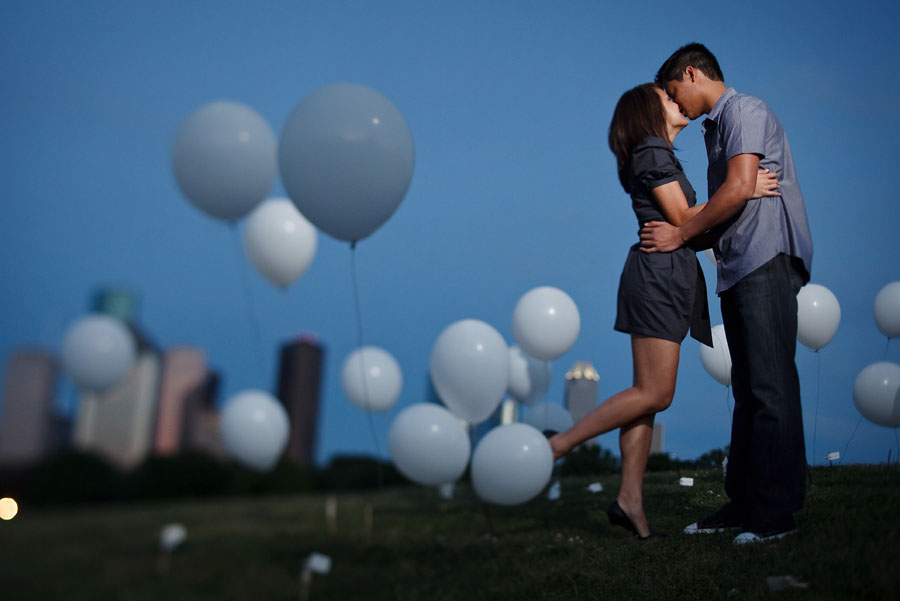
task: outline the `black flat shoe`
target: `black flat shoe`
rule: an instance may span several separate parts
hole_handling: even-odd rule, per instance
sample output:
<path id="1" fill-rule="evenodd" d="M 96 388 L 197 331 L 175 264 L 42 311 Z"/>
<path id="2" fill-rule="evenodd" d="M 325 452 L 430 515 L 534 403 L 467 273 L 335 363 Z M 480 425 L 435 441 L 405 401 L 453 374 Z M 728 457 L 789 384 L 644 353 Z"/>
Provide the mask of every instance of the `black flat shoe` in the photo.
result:
<path id="1" fill-rule="evenodd" d="M 647 540 L 655 538 L 661 538 L 666 536 L 664 533 L 651 531 L 648 535 L 643 537 L 639 535 L 637 530 L 633 523 L 615 499 L 607 511 L 608 518 L 611 524 L 620 526 L 632 532 L 637 536 L 639 540 Z"/>

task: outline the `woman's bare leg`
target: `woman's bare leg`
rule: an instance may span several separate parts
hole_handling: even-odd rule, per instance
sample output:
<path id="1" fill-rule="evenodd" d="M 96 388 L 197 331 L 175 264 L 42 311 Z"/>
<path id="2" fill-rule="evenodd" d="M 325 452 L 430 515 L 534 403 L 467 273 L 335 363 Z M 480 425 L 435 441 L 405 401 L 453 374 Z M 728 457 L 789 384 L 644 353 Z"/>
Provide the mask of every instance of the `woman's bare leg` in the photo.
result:
<path id="1" fill-rule="evenodd" d="M 666 340 L 632 334 L 633 373 L 633 386 L 611 396 L 567 431 L 554 436 L 549 440 L 556 459 L 561 457 L 586 440 L 617 428 L 623 428 L 620 437 L 620 448 L 622 455 L 622 482 L 618 498 L 620 505 L 643 537 L 650 532 L 642 508 L 642 482 L 652 439 L 653 418 L 656 412 L 665 410 L 670 404 L 674 394 L 679 357 L 680 344 Z"/>

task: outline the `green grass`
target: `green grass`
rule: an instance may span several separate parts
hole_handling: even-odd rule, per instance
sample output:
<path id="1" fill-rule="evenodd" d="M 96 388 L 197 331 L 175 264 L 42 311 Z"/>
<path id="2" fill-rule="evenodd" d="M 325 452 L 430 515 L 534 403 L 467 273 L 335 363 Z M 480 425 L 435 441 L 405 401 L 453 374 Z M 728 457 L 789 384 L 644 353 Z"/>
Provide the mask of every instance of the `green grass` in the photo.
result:
<path id="1" fill-rule="evenodd" d="M 493 599 L 900 599 L 900 471 L 894 466 L 814 467 L 805 508 L 797 515 L 801 533 L 778 542 L 735 548 L 729 535 L 689 536 L 679 534 L 683 526 L 717 508 L 725 499 L 719 471 L 649 473 L 645 485 L 645 507 L 654 529 L 669 532 L 668 538 L 642 542 L 606 522 L 604 511 L 616 492 L 617 477 L 564 478 L 561 499 L 553 503 L 541 497 L 519 507 L 489 507 L 489 519 L 469 488 L 460 486 L 453 501 L 442 501 L 433 489 L 405 488 L 339 495 L 336 531 L 325 521 L 325 495 L 89 506 L 34 510 L 24 507 L 16 519 L 0 524 L 0 598 L 10 601 L 38 599 L 93 600 L 297 600 L 301 559 L 315 551 L 333 557 L 332 573 L 313 577 L 310 600 L 398 599 L 446 600 Z M 162 524 L 182 522 L 188 531 L 187 542 L 174 553 L 168 573 L 161 571 L 157 540 Z M 768 591 L 767 576 L 791 575 L 810 586 L 807 590 Z M 593 495 L 584 489 L 591 480 L 602 481 L 606 491 Z M 694 487 L 678 487 L 678 476 L 694 476 Z M 367 504 L 372 507 L 371 529 L 366 522 Z"/>

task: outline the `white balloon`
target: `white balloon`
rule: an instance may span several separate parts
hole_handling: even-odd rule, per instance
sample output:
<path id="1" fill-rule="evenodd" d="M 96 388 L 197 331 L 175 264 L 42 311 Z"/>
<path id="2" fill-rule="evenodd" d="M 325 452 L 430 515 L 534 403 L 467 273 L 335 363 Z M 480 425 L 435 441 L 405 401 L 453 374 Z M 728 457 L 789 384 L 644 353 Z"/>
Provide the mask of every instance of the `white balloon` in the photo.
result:
<path id="1" fill-rule="evenodd" d="M 874 314 L 877 326 L 882 333 L 889 338 L 893 338 L 900 337 L 900 281 L 895 281 L 886 285 L 880 290 L 875 299 L 874 306 Z"/>
<path id="2" fill-rule="evenodd" d="M 580 328 L 580 315 L 574 301 L 563 291 L 553 287 L 546 286 L 532 289 L 521 297 L 514 308 L 513 317 L 513 325 L 514 335 L 519 346 L 529 355 L 538 359 L 551 360 L 560 356 L 570 349 L 577 338 Z"/>
<path id="3" fill-rule="evenodd" d="M 542 402 L 528 408 L 524 418 L 521 421 L 533 427 L 542 432 L 545 430 L 552 430 L 558 432 L 564 432 L 570 429 L 574 424 L 574 420 L 570 412 L 562 406 L 558 404 L 546 402 Z"/>
<path id="4" fill-rule="evenodd" d="M 326 86 L 307 95 L 294 109 L 282 130 L 279 146 L 279 166 L 285 190 L 303 214 L 322 231 L 338 239 L 353 242 L 367 237 L 391 217 L 405 196 L 412 176 L 414 161 L 413 141 L 407 124 L 400 112 L 389 100 L 377 91 L 362 85 L 343 83 Z"/>
<path id="5" fill-rule="evenodd" d="M 288 415 L 279 401 L 264 391 L 251 389 L 240 392 L 227 401 L 221 413 L 220 431 L 224 445 L 237 460 L 248 467 L 261 471 L 267 471 L 275 465 L 283 452 L 288 441 L 289 429 Z"/>
<path id="6" fill-rule="evenodd" d="M 551 367 L 549 362 L 533 358 L 525 353 L 516 345 L 509 348 L 509 374 L 508 393 L 521 403 L 530 404 L 536 403 L 549 388 L 551 373 Z"/>
<path id="7" fill-rule="evenodd" d="M 811 283 L 802 287 L 797 295 L 798 311 L 798 330 L 797 337 L 800 342 L 812 350 L 819 350 L 828 344 L 833 338 L 840 322 L 841 314 L 840 306 L 837 299 L 829 289 L 820 285 Z"/>
<path id="8" fill-rule="evenodd" d="M 720 324 L 712 327 L 713 348 L 701 343 L 699 349 L 701 363 L 708 373 L 722 385 L 727 386 L 731 385 L 731 375 L 732 363 L 727 341 L 724 325 Z"/>
<path id="9" fill-rule="evenodd" d="M 285 288 L 294 282 L 305 273 L 315 256 L 317 245 L 317 236 L 315 228 L 297 209 L 288 198 L 272 198 L 260 203 L 249 215 L 243 235 L 244 247 L 252 263 L 261 274 L 275 285 Z"/>
<path id="10" fill-rule="evenodd" d="M 453 414 L 471 423 L 478 423 L 490 416 L 499 404 L 507 389 L 509 375 L 509 357 L 508 348 L 502 336 L 490 325 L 480 320 L 466 319 L 455 322 L 443 330 L 434 344 L 430 360 L 431 379 L 440 398 Z"/>
<path id="11" fill-rule="evenodd" d="M 179 523 L 172 523 L 164 526 L 160 533 L 160 547 L 167 552 L 172 552 L 185 541 L 187 532 L 185 527 Z"/>
<path id="12" fill-rule="evenodd" d="M 471 476 L 475 492 L 483 500 L 502 505 L 516 505 L 527 501 L 539 494 L 549 481 L 553 466 L 553 453 L 545 436 L 533 427 L 522 422 L 495 427 L 479 442 L 472 457 Z"/>
<path id="13" fill-rule="evenodd" d="M 900 365 L 890 362 L 878 362 L 868 366 L 862 370 L 855 380 L 853 390 L 853 402 L 860 414 L 868 420 L 876 424 L 893 428 L 900 427 Z"/>
<path id="14" fill-rule="evenodd" d="M 240 103 L 228 101 L 217 101 L 205 105 L 192 112 L 180 126 L 174 142 L 172 163 L 176 181 L 189 201 L 202 211 L 214 217 L 228 221 L 234 221 L 247 214 L 267 195 L 277 175 L 277 149 L 275 135 L 264 119 L 252 109 Z"/>
<path id="15" fill-rule="evenodd" d="M 61 354 L 62 364 L 65 371 L 78 387 L 88 390 L 100 391 L 110 388 L 122 380 L 134 364 L 136 357 L 136 344 L 133 336 L 124 323 L 118 319 L 104 315 L 92 314 L 79 319 L 69 327 L 63 342 Z"/>
<path id="16" fill-rule="evenodd" d="M 344 361 L 341 372 L 341 383 L 345 394 L 351 401 L 362 409 L 374 411 L 385 411 L 394 405 L 401 391 L 403 381 L 400 366 L 393 356 L 383 349 L 373 346 L 367 346 L 354 350 Z"/>
<path id="17" fill-rule="evenodd" d="M 465 471 L 471 452 L 471 446 L 468 434 L 461 420 L 439 405 L 428 403 L 419 403 L 405 408 L 395 417 L 388 434 L 389 453 L 398 470 L 411 480 L 424 485 L 435 486 L 455 481 Z"/>

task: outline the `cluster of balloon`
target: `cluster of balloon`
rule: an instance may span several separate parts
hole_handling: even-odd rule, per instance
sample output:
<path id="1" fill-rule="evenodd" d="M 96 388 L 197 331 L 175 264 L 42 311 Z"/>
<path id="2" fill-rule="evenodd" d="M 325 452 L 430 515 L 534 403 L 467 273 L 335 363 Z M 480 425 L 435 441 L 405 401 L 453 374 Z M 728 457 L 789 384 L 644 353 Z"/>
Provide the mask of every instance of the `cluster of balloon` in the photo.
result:
<path id="1" fill-rule="evenodd" d="M 502 336 L 490 325 L 480 320 L 466 319 L 455 322 L 444 329 L 438 337 L 433 347 L 430 359 L 430 373 L 436 391 L 441 399 L 453 414 L 469 423 L 478 423 L 489 417 L 500 403 L 507 389 L 509 381 L 509 353 L 507 345 Z"/>
<path id="2" fill-rule="evenodd" d="M 854 382 L 853 393 L 854 405 L 863 417 L 875 424 L 893 428 L 900 427 L 900 365 L 885 360 L 868 365 L 860 372 Z M 874 315 L 877 327 L 890 340 L 900 336 L 900 281 L 895 281 L 884 286 L 877 294 L 874 303 Z"/>
<path id="3" fill-rule="evenodd" d="M 398 470 L 411 480 L 424 485 L 437 486 L 455 481 L 463 474 L 469 461 L 471 449 L 469 437 L 462 420 L 439 405 L 428 403 L 418 403 L 405 408 L 395 417 L 388 434 L 388 446 L 390 455 Z"/>
<path id="4" fill-rule="evenodd" d="M 318 228 L 334 238 L 354 243 L 370 235 L 391 217 L 405 196 L 411 180 L 414 163 L 413 141 L 407 123 L 397 108 L 379 92 L 359 84 L 342 83 L 324 86 L 304 97 L 291 113 L 282 130 L 278 148 L 278 159 L 282 182 L 288 195 L 302 213 Z"/>
<path id="5" fill-rule="evenodd" d="M 546 402 L 542 402 L 528 407 L 527 412 L 521 422 L 532 426 L 542 432 L 546 430 L 550 430 L 558 432 L 564 432 L 571 428 L 574 424 L 574 420 L 570 412 L 562 406 L 558 404 Z"/>
<path id="6" fill-rule="evenodd" d="M 534 427 L 524 423 L 514 423 L 494 428 L 480 441 L 472 456 L 471 477 L 475 492 L 482 500 L 501 505 L 514 505 L 526 502 L 539 494 L 549 481 L 553 467 L 553 453 L 545 436 Z"/>
<path id="7" fill-rule="evenodd" d="M 861 371 L 854 382 L 853 393 L 854 404 L 862 416 L 876 424 L 893 428 L 900 427 L 900 365 L 891 362 L 883 361 L 869 365 Z"/>
<path id="8" fill-rule="evenodd" d="M 900 337 L 900 281 L 894 281 L 884 286 L 876 296 L 874 304 L 874 315 L 877 326 L 882 333 L 889 339 Z"/>
<path id="9" fill-rule="evenodd" d="M 385 350 L 374 346 L 366 346 L 355 350 L 344 360 L 340 375 L 342 387 L 346 396 L 356 405 L 364 410 L 383 412 L 391 408 L 401 393 L 403 381 L 401 369 L 395 358 Z"/>
<path id="10" fill-rule="evenodd" d="M 278 400 L 266 392 L 258 390 L 245 390 L 231 397 L 226 403 L 222 411 L 220 425 L 221 438 L 225 446 L 234 458 L 245 466 L 258 471 L 269 471 L 277 462 L 284 450 L 288 441 L 289 425 L 287 413 Z"/>
<path id="11" fill-rule="evenodd" d="M 732 363 L 724 327 L 721 323 L 712 328 L 713 348 L 701 343 L 699 352 L 701 363 L 706 371 L 717 381 L 724 386 L 730 386 L 731 382 L 731 373 Z"/>
<path id="12" fill-rule="evenodd" d="M 96 314 L 90 314 L 79 319 L 68 328 L 63 341 L 61 354 L 62 368 L 80 389 L 94 391 L 103 391 L 119 383 L 133 366 L 136 358 L 136 344 L 132 334 L 122 321 L 112 317 Z"/>
<path id="13" fill-rule="evenodd" d="M 828 288 L 817 284 L 809 283 L 801 288 L 797 296 L 798 312 L 798 327 L 797 338 L 805 346 L 815 351 L 819 350 L 831 342 L 838 328 L 841 317 L 841 310 L 837 298 Z"/>
<path id="14" fill-rule="evenodd" d="M 216 101 L 202 106 L 191 113 L 178 128 L 174 144 L 172 163 L 176 181 L 187 199 L 203 212 L 215 218 L 234 223 L 253 209 L 268 193 L 277 175 L 277 145 L 275 135 L 264 119 L 252 109 L 240 103 L 229 101 Z"/>
<path id="15" fill-rule="evenodd" d="M 521 403 L 531 405 L 538 402 L 548 389 L 550 384 L 551 372 L 550 362 L 533 358 L 525 353 L 517 346 L 511 346 L 509 350 L 509 379 L 507 393 Z"/>
<path id="16" fill-rule="evenodd" d="M 270 198 L 257 205 L 251 212 L 247 220 L 243 235 L 244 248 L 251 262 L 261 275 L 278 287 L 285 289 L 302 276 L 308 269 L 315 255 L 317 247 L 317 235 L 315 227 L 301 214 L 290 200 L 285 198 Z"/>
<path id="17" fill-rule="evenodd" d="M 553 287 L 546 286 L 531 289 L 519 299 L 513 311 L 513 332 L 519 347 L 532 357 L 543 360 L 551 360 L 559 357 L 569 350 L 577 338 L 580 328 L 580 314 L 574 301 L 563 291 Z"/>

